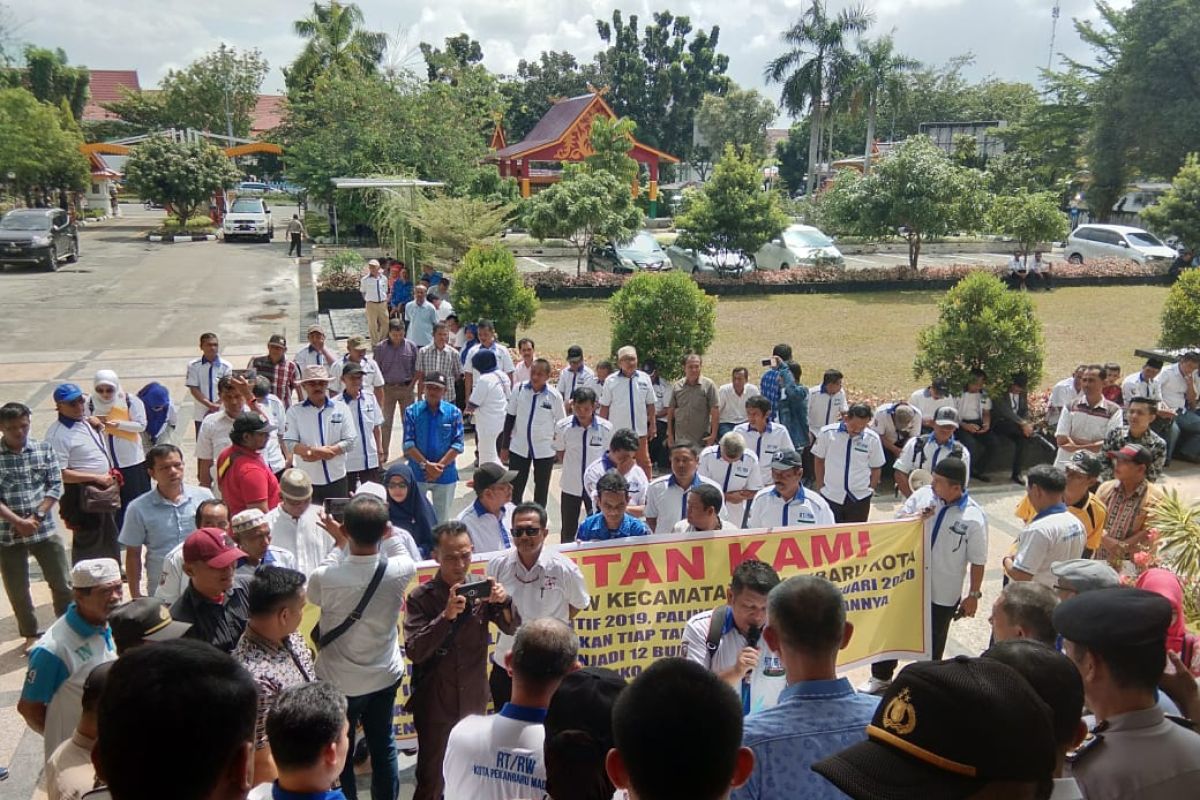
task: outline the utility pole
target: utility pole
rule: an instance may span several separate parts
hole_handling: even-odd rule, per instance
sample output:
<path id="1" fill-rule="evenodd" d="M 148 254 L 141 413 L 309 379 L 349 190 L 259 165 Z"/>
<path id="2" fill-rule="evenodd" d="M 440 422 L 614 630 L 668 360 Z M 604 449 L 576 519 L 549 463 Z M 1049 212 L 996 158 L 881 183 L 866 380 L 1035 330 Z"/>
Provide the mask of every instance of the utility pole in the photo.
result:
<path id="1" fill-rule="evenodd" d="M 1060 15 L 1060 0 L 1055 0 L 1055 4 L 1052 13 L 1052 28 L 1050 40 L 1049 53 L 1047 65 L 1047 71 L 1051 70 L 1053 66 L 1053 61 L 1055 53 L 1056 33 L 1057 26 Z"/>

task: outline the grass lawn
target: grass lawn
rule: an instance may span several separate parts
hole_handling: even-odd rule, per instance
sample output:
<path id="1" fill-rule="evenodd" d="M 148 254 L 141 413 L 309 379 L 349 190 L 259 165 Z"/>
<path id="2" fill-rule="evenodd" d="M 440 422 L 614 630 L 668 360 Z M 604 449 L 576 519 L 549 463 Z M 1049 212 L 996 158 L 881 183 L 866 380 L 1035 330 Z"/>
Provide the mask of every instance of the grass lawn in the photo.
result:
<path id="1" fill-rule="evenodd" d="M 911 376 L 917 331 L 936 319 L 939 291 L 725 297 L 717 303 L 717 336 L 705 359 L 705 373 L 719 384 L 726 382 L 733 367 L 746 366 L 755 382 L 762 371 L 760 362 L 779 341 L 791 343 L 809 384 L 816 383 L 824 369 L 835 366 L 846 374 L 849 393 L 885 397 L 906 396 L 921 383 Z M 1076 363 L 1116 361 L 1126 375 L 1141 366 L 1132 350 L 1156 343 L 1159 332 L 1159 316 L 1168 288 L 1156 286 L 1075 287 L 1031 294 L 1043 326 L 1047 352 L 1044 389 L 1067 375 Z M 610 331 L 606 301 L 544 300 L 534 326 L 520 333 L 536 340 L 538 352 L 562 360 L 569 344 L 581 344 L 590 363 L 610 353 Z"/>

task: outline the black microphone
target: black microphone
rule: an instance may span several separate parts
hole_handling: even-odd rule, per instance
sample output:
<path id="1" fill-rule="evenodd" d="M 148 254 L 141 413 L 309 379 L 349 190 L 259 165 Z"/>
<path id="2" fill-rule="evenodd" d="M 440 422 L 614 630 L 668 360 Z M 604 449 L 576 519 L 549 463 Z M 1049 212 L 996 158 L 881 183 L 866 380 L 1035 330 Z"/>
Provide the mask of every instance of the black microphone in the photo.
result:
<path id="1" fill-rule="evenodd" d="M 756 625 L 752 625 L 746 635 L 747 647 L 753 648 L 757 648 L 762 632 L 762 628 Z"/>

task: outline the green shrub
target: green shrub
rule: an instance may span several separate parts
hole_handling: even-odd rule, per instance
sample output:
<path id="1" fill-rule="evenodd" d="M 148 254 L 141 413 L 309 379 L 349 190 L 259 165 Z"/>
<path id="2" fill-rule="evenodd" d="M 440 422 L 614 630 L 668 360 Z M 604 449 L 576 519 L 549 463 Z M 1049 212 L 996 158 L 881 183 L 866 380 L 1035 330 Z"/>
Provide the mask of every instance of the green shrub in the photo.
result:
<path id="1" fill-rule="evenodd" d="M 992 274 L 976 272 L 969 275 L 948 291 L 940 302 L 938 322 L 918 333 L 918 351 L 913 370 L 914 377 L 946 376 L 957 391 L 965 383 L 972 368 L 979 367 L 985 371 L 994 387 L 1006 387 L 1009 376 L 1022 371 L 1028 376 L 1030 386 L 1037 386 L 1043 373 L 1044 343 L 1041 324 L 1026 293 L 1009 291 L 1001 280 Z"/>
<path id="2" fill-rule="evenodd" d="M 512 344 L 515 340 L 518 325 L 527 327 L 533 323 L 539 304 L 534 290 L 525 285 L 518 271 L 512 253 L 503 247 L 492 245 L 476 245 L 469 250 L 454 273 L 451 289 L 452 303 L 460 320 L 467 321 L 490 319 L 495 322 L 497 334 L 501 341 Z"/>
<path id="3" fill-rule="evenodd" d="M 1160 344 L 1164 347 L 1173 349 L 1200 345 L 1200 270 L 1187 269 L 1183 271 L 1169 293 L 1162 310 Z"/>
<path id="4" fill-rule="evenodd" d="M 318 289 L 331 291 L 338 290 L 354 290 L 358 289 L 361 276 L 365 270 L 365 260 L 361 254 L 354 250 L 347 249 L 338 251 L 324 261 L 317 283 Z"/>
<path id="5" fill-rule="evenodd" d="M 612 325 L 611 346 L 614 353 L 622 346 L 631 345 L 637 349 L 639 360 L 655 359 L 664 378 L 679 378 L 683 373 L 682 359 L 689 352 L 704 354 L 715 338 L 716 298 L 708 295 L 687 275 L 677 271 L 664 273 L 639 273 L 628 279 L 625 284 L 609 301 L 609 313 Z"/>

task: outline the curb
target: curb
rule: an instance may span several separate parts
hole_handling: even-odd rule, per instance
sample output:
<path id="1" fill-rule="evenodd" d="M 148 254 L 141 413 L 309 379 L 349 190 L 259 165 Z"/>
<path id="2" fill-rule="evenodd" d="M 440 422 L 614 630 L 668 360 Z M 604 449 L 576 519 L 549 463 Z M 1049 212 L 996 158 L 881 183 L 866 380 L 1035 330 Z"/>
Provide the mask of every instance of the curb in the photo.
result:
<path id="1" fill-rule="evenodd" d="M 309 257 L 300 257 L 297 264 L 299 300 L 298 308 L 299 326 L 297 341 L 303 342 L 307 340 L 307 329 L 312 325 L 319 323 L 318 297 L 314 278 L 315 264 L 320 264 Z"/>
<path id="2" fill-rule="evenodd" d="M 196 234 L 182 237 L 175 235 L 168 235 L 164 236 L 151 234 L 147 238 L 148 241 L 156 243 L 179 244 L 212 241 L 216 241 L 217 238 L 215 234 Z"/>

